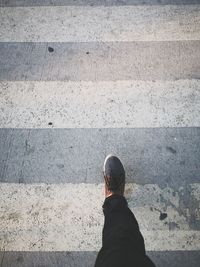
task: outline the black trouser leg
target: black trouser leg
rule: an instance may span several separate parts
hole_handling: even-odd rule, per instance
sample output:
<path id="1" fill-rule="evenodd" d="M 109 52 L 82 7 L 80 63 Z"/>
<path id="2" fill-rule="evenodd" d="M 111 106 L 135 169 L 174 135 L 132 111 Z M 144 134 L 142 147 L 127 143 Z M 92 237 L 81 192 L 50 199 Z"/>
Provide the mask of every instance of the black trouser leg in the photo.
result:
<path id="1" fill-rule="evenodd" d="M 128 207 L 126 199 L 122 196 L 117 195 L 113 195 L 105 199 L 103 206 L 103 210 L 105 217 L 102 240 L 103 245 L 98 255 L 96 260 L 95 267 L 104 267 L 108 266 L 123 267 L 146 267 L 146 266 L 150 267 L 154 266 L 153 264 L 146 255 L 145 252 L 144 240 L 139 230 L 138 223 L 133 214 Z"/>

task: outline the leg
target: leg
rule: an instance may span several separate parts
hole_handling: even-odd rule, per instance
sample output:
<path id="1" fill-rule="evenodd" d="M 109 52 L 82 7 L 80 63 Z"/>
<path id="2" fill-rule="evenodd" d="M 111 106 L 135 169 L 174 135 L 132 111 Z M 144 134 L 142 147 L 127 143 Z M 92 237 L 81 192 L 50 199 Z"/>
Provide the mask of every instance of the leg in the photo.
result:
<path id="1" fill-rule="evenodd" d="M 138 224 L 136 219 L 134 215 L 128 207 L 127 201 L 123 195 L 124 188 L 118 188 L 121 184 L 125 185 L 125 171 L 124 174 L 124 184 L 123 181 L 123 167 L 119 159 L 115 158 L 113 162 L 108 162 L 109 164 L 106 169 L 106 165 L 104 162 L 104 174 L 110 168 L 112 167 L 112 176 L 115 172 L 115 178 L 117 178 L 116 174 L 121 172 L 120 182 L 117 181 L 117 179 L 113 180 L 109 180 L 110 184 L 109 185 L 117 191 L 113 192 L 110 187 L 106 188 L 106 198 L 103 205 L 103 210 L 105 218 L 102 241 L 103 246 L 98 255 L 95 265 L 95 267 L 107 267 L 105 266 L 126 267 L 132 266 L 141 267 L 153 267 L 154 265 L 146 255 L 145 252 L 144 240 L 140 232 Z M 108 176 L 112 178 L 111 171 Z M 108 161 L 112 160 L 112 158 L 107 158 Z M 113 172 L 113 167 L 115 169 Z"/>

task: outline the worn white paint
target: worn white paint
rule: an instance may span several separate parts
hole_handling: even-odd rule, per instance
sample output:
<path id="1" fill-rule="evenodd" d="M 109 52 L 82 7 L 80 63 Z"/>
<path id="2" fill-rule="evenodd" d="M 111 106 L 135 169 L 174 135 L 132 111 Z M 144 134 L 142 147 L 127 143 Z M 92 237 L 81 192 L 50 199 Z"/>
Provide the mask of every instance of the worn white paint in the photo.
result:
<path id="1" fill-rule="evenodd" d="M 98 250 L 101 245 L 101 234 L 104 220 L 101 207 L 104 199 L 104 184 L 65 184 L 24 184 L 0 183 L 0 250 L 13 251 L 75 251 L 85 251 Z M 146 242 L 146 249 L 159 251 L 172 250 L 196 250 L 200 249 L 200 231 L 194 231 L 189 229 L 188 220 L 189 214 L 187 218 L 178 214 L 179 202 L 179 191 L 175 192 L 170 188 L 161 189 L 156 185 L 149 184 L 144 186 L 133 184 L 126 184 L 126 194 L 130 207 L 136 215 Z M 161 221 L 159 219 L 160 211 L 167 212 L 168 216 L 165 220 Z M 169 231 L 169 222 L 177 223 L 178 229 Z M 200 188 L 200 184 L 192 184 L 193 192 L 198 192 Z M 195 199 L 199 202 L 199 197 L 194 194 Z M 200 213 L 200 206 L 196 212 Z"/>
<path id="2" fill-rule="evenodd" d="M 175 81 L 158 81 L 154 82 L 140 81 L 95 82 L 0 82 L 0 128 L 46 128 L 51 127 L 58 128 L 103 128 L 107 127 L 111 128 L 126 127 L 187 127 L 200 126 L 200 80 L 179 80 Z M 54 124 L 50 126 L 48 124 L 49 121 Z"/>
<path id="3" fill-rule="evenodd" d="M 200 40 L 200 9 L 199 5 L 179 5 L 145 6 L 113 6 L 109 7 L 69 6 L 17 7 L 5 7 L 0 9 L 1 26 L 0 29 L 0 42 L 80 42 L 113 41 L 148 41 Z"/>

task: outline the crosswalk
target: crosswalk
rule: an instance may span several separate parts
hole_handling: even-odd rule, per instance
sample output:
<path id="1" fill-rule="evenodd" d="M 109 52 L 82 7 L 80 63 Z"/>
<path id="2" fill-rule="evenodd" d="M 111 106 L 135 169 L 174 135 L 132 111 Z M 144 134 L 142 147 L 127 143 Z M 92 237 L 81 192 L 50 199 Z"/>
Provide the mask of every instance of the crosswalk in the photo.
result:
<path id="1" fill-rule="evenodd" d="M 61 7 L 57 6 L 51 7 L 11 7 L 3 8 L 1 12 L 1 25 L 0 40 L 7 42 L 89 42 L 103 42 L 158 41 L 199 40 L 200 29 L 199 15 L 200 9 L 198 5 L 180 6 L 172 5 L 174 6 L 167 5 L 163 6 L 144 6 L 96 7 L 73 7 L 75 6 Z"/>
<path id="2" fill-rule="evenodd" d="M 178 126 L 185 127 L 190 127 L 199 126 L 200 122 L 200 84 L 198 80 L 158 81 L 159 82 L 129 81 L 103 82 L 30 82 L 4 82 L 0 83 L 1 89 L 1 102 L 0 106 L 4 111 L 1 123 L 3 128 L 48 128 L 49 119 L 54 128 L 107 128 L 156 127 L 174 127 Z"/>
<path id="3" fill-rule="evenodd" d="M 3 243 L 3 247 L 12 251 L 73 251 L 77 250 L 81 251 L 100 250 L 101 236 L 103 222 L 101 206 L 102 199 L 103 185 L 85 184 L 53 184 L 49 185 L 41 184 L 26 185 L 20 184 L 5 184 L 1 185 L 1 196 L 3 200 L 2 204 L 3 206 L 2 211 L 4 218 L 0 224 L 1 230 L 4 237 L 9 229 L 9 237 Z M 170 187 L 162 189 L 155 185 L 143 185 L 138 186 L 128 183 L 126 193 L 130 207 L 133 210 L 139 221 L 144 222 L 141 226 L 141 230 L 146 240 L 146 250 L 162 251 L 169 250 L 169 247 L 174 250 L 195 250 L 199 247 L 200 241 L 200 231 L 196 230 L 190 230 L 190 224 L 184 216 L 179 213 L 179 194 L 181 190 L 175 193 Z M 192 184 L 189 198 L 194 197 L 198 202 L 200 199 L 200 188 L 199 184 Z M 162 201 L 161 195 L 170 205 L 165 209 L 170 218 L 166 220 L 167 224 L 163 224 L 159 219 L 160 213 L 167 206 Z M 179 231 L 173 231 L 173 227 Z M 51 201 L 51 208 L 48 202 Z M 6 221 L 10 221 L 9 226 Z M 13 213 L 9 208 L 12 207 Z"/>
<path id="4" fill-rule="evenodd" d="M 125 193 L 130 207 L 136 216 L 143 234 L 148 254 L 158 266 L 199 267 L 200 258 L 200 79 L 200 2 L 196 0 L 168 0 L 124 1 L 112 0 L 108 1 L 86 0 L 71 1 L 63 0 L 56 1 L 52 0 L 1 0 L 0 5 L 0 181 L 0 267 L 15 266 L 83 266 L 92 267 L 101 244 L 101 234 L 103 223 L 102 205 L 104 198 L 102 175 L 102 162 L 108 153 L 117 154 L 126 166 L 127 182 Z"/>

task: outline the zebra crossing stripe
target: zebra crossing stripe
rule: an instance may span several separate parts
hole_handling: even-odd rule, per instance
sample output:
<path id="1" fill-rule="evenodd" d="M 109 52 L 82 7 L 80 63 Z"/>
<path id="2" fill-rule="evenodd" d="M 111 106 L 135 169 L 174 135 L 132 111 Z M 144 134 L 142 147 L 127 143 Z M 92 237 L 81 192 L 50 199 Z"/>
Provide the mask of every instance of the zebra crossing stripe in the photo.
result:
<path id="1" fill-rule="evenodd" d="M 126 128 L 137 127 L 200 127 L 200 80 L 179 80 L 177 81 L 158 81 L 154 82 L 148 81 L 86 82 L 0 82 L 0 90 L 1 96 L 0 105 L 1 119 L 0 124 L 1 128 L 49 128 L 48 121 L 52 122 L 51 127 L 58 128 L 118 128 L 122 127 Z"/>
<path id="2" fill-rule="evenodd" d="M 65 250 L 70 251 L 95 251 L 99 249 L 101 245 L 101 235 L 103 223 L 102 205 L 104 197 L 104 184 L 12 184 L 0 183 L 1 204 L 0 209 L 0 241 L 0 250 L 13 251 L 61 251 Z M 138 220 L 146 242 L 146 249 L 151 251 L 180 250 L 196 250 L 200 249 L 200 232 L 192 229 L 188 223 L 190 216 L 185 217 L 179 211 L 179 195 L 181 191 L 174 194 L 170 188 L 161 189 L 156 184 L 142 186 L 134 184 L 127 184 L 125 194 L 128 200 L 130 208 L 133 210 Z M 190 185 L 192 188 L 191 195 L 196 201 L 200 201 L 200 183 Z M 170 223 L 178 226 L 175 231 L 169 229 Z M 160 212 L 165 212 L 167 217 L 160 219 Z M 199 216 L 199 208 L 196 208 L 196 215 Z M 162 198 L 158 198 L 161 193 Z"/>
<path id="3" fill-rule="evenodd" d="M 200 9 L 199 5 L 159 5 L 157 6 L 110 6 L 112 7 L 64 6 L 10 7 L 2 7 L 0 10 L 1 21 L 0 36 L 0 42 L 58 42 L 88 42 L 131 41 L 158 41 L 193 40 L 199 40 L 200 16 Z"/>

